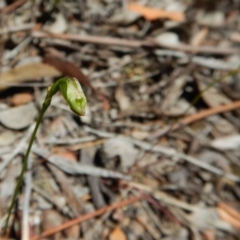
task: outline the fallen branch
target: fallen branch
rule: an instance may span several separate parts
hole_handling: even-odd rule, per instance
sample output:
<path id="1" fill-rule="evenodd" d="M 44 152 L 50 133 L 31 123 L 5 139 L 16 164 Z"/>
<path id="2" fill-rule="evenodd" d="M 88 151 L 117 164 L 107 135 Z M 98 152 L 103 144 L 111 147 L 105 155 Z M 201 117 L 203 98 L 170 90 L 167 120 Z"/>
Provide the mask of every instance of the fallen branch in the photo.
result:
<path id="1" fill-rule="evenodd" d="M 124 206 L 132 204 L 139 201 L 139 200 L 143 199 L 143 196 L 139 196 L 141 197 L 134 197 L 118 202 L 106 207 L 104 207 L 95 211 L 96 212 L 88 213 L 75 219 L 69 221 L 57 227 L 44 231 L 41 235 L 37 235 L 32 237 L 31 240 L 37 240 L 41 238 L 47 237 L 56 233 L 64 230 L 75 225 L 101 215 L 107 212 L 113 211 L 113 210 L 124 207 Z"/>

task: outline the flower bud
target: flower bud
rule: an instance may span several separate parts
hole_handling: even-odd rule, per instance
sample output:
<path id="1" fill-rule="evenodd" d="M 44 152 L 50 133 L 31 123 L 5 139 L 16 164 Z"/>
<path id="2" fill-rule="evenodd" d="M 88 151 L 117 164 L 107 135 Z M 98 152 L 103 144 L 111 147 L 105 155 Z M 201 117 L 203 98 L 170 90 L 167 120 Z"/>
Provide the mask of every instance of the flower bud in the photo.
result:
<path id="1" fill-rule="evenodd" d="M 85 113 L 85 109 L 87 102 L 86 98 L 79 82 L 76 78 L 71 78 L 69 77 L 64 79 L 66 81 L 61 81 L 59 85 L 60 90 L 64 98 L 70 107 L 71 110 L 78 115 L 83 116 Z"/>

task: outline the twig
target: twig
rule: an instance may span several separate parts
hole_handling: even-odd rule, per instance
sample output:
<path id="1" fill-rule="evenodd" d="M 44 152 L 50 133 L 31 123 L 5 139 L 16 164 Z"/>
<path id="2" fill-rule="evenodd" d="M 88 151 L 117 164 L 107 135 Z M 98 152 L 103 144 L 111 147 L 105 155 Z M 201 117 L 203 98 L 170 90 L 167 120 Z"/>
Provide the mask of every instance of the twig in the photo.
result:
<path id="1" fill-rule="evenodd" d="M 179 225 L 181 225 L 180 221 L 168 210 L 166 209 L 158 202 L 153 198 L 150 196 L 146 194 L 143 195 L 146 196 L 146 200 L 161 211 L 170 219 L 174 222 L 175 222 Z"/>
<path id="2" fill-rule="evenodd" d="M 51 155 L 50 157 L 50 153 L 44 150 L 40 149 L 36 146 L 35 145 L 32 147 L 32 151 L 36 154 L 46 159 L 52 164 L 53 164 L 65 172 L 69 174 L 83 174 L 100 177 L 113 178 L 120 179 L 124 179 L 128 180 L 130 177 L 120 173 L 102 168 L 79 163 L 71 161 L 66 160 L 68 159 L 63 158 L 58 155 Z"/>
<path id="3" fill-rule="evenodd" d="M 224 55 L 235 54 L 239 52 L 239 50 L 234 48 L 220 48 L 208 46 L 199 46 L 197 47 L 189 45 L 184 44 L 180 44 L 173 46 L 174 45 L 162 44 L 158 42 L 157 42 L 153 39 L 145 40 L 139 41 L 141 40 L 132 40 L 109 37 L 93 36 L 88 35 L 70 34 L 54 34 L 42 31 L 32 31 L 32 37 L 39 38 L 56 38 L 60 39 L 76 41 L 80 42 L 97 44 L 108 45 L 114 45 L 135 48 L 148 47 L 157 48 L 161 47 L 187 52 L 215 54 Z"/>
<path id="4" fill-rule="evenodd" d="M 229 70 L 233 70 L 237 68 L 239 64 L 238 62 L 233 63 L 231 62 L 218 59 L 211 57 L 205 57 L 195 56 L 191 57 L 187 54 L 180 51 L 176 51 L 170 50 L 160 49 L 162 50 L 156 50 L 155 53 L 158 56 L 170 56 L 182 59 L 184 59 L 184 61 L 188 61 L 196 64 L 202 66 L 212 69 Z"/>
<path id="5" fill-rule="evenodd" d="M 149 45 L 149 42 L 145 41 L 132 40 L 130 41 L 126 39 L 114 38 L 110 37 L 92 36 L 87 35 L 71 34 L 54 34 L 46 32 L 40 31 L 32 31 L 32 36 L 36 38 L 46 38 L 50 37 L 51 38 L 55 38 L 74 41 L 90 43 L 106 45 L 115 45 L 128 47 L 137 48 L 141 47 L 144 45 Z M 152 45 L 151 43 L 150 46 Z"/>
<path id="6" fill-rule="evenodd" d="M 187 124 L 186 125 L 194 122 L 207 117 L 213 115 L 224 112 L 233 110 L 239 108 L 240 108 L 240 100 L 238 101 L 232 102 L 228 104 L 219 106 L 217 107 L 202 111 L 199 112 L 195 114 L 188 116 L 183 119 L 183 124 Z"/>
<path id="7" fill-rule="evenodd" d="M 101 231 L 102 227 L 104 223 L 104 221 L 106 221 L 111 214 L 111 212 L 105 212 L 101 217 L 101 218 L 95 220 L 95 222 L 93 226 L 87 230 L 87 231 L 84 235 L 84 239 L 86 240 L 90 240 L 94 239 L 94 237 L 97 231 Z M 129 189 L 128 189 L 121 191 L 121 198 L 120 196 L 115 199 L 115 202 L 120 201 L 122 200 L 120 199 L 126 198 L 129 193 Z M 136 194 L 139 195 L 139 192 Z"/>
<path id="8" fill-rule="evenodd" d="M 68 203 L 69 208 L 70 208 L 73 215 L 72 216 L 76 217 L 81 214 L 85 212 L 81 203 L 74 192 L 72 188 L 72 186 L 69 186 L 69 182 L 65 174 L 59 169 L 56 166 L 52 165 L 49 164 L 48 166 L 61 189 Z"/>
<path id="9" fill-rule="evenodd" d="M 17 146 L 14 149 L 10 155 L 4 159 L 3 160 L 1 164 L 0 165 L 0 173 L 5 169 L 8 164 L 13 160 L 15 156 L 21 152 L 22 152 L 22 150 L 27 142 L 32 133 L 34 126 L 34 124 L 32 124 L 29 128 L 26 134 L 19 142 Z"/>
<path id="10" fill-rule="evenodd" d="M 13 49 L 9 52 L 8 52 L 2 57 L 2 61 L 5 60 L 12 58 L 19 53 L 20 50 L 24 48 L 30 43 L 32 39 L 31 37 L 28 37 L 24 40 Z"/>
<path id="11" fill-rule="evenodd" d="M 149 140 L 157 138 L 162 136 L 168 132 L 170 130 L 176 130 L 180 128 L 180 127 L 184 125 L 188 125 L 194 122 L 198 121 L 202 119 L 210 116 L 228 111 L 234 110 L 235 109 L 240 108 L 240 100 L 233 102 L 223 105 L 219 106 L 209 109 L 198 112 L 189 116 L 187 116 L 180 121 L 180 123 L 177 123 L 171 127 L 172 126 L 168 126 L 166 127 L 151 133 L 150 133 L 148 138 Z"/>
<path id="12" fill-rule="evenodd" d="M 172 157 L 179 159 L 183 159 L 186 161 L 199 167 L 206 170 L 218 175 L 221 175 L 232 181 L 239 182 L 240 178 L 234 174 L 226 173 L 222 170 L 205 162 L 199 160 L 199 159 L 189 156 L 186 154 L 179 152 L 175 149 L 162 146 L 159 145 L 155 146 L 145 141 L 142 141 L 134 139 L 129 137 L 128 139 L 135 145 L 147 151 L 157 152 L 163 154 L 167 156 Z M 92 133 L 96 134 L 100 136 L 109 138 L 118 136 L 118 135 L 97 130 L 95 130 L 89 127 L 85 127 L 85 130 Z M 239 103 L 240 105 L 240 100 Z"/>
<path id="13" fill-rule="evenodd" d="M 33 240 L 37 240 L 54 234 L 58 232 L 66 229 L 80 223 L 101 215 L 104 213 L 112 211 L 116 209 L 121 208 L 128 205 L 132 204 L 139 201 L 144 198 L 141 196 L 139 197 L 134 197 L 118 202 L 106 207 L 100 209 L 95 211 L 96 212 L 89 213 L 67 222 L 57 227 L 47 230 L 40 235 L 34 236 L 30 239 Z"/>
<path id="14" fill-rule="evenodd" d="M 1 35 L 13 32 L 22 31 L 31 29 L 34 25 L 33 23 L 26 23 L 28 24 L 24 24 L 20 26 L 13 26 L 6 28 L 1 29 L 0 31 L 0 35 Z"/>
<path id="15" fill-rule="evenodd" d="M 12 3 L 12 4 L 8 6 L 3 9 L 0 9 L 0 13 L 4 13 L 4 14 L 8 13 L 13 10 L 20 6 L 26 2 L 26 0 L 19 0 Z"/>
<path id="16" fill-rule="evenodd" d="M 91 176 L 87 176 L 87 181 L 90 189 L 91 195 L 92 193 L 92 198 L 94 206 L 98 209 L 103 207 L 106 206 L 106 203 L 102 194 L 100 187 L 100 181 L 98 177 Z M 87 165 L 94 166 L 94 160 L 96 152 L 96 149 L 94 148 L 88 148 L 86 149 L 82 149 L 81 152 L 81 161 L 82 163 Z"/>
<path id="17" fill-rule="evenodd" d="M 132 139 L 133 144 L 134 144 L 143 149 L 149 151 L 161 153 L 170 157 L 173 157 L 179 159 L 183 159 L 186 161 L 199 167 L 206 170 L 218 175 L 220 175 L 228 179 L 239 183 L 240 179 L 239 177 L 235 175 L 230 173 L 226 173 L 222 170 L 216 167 L 191 156 L 189 156 L 183 153 L 179 152 L 172 148 L 169 148 L 157 145 L 158 146 L 153 146 L 153 145 L 147 142 L 136 140 Z"/>
<path id="18" fill-rule="evenodd" d="M 146 185 L 137 183 L 135 182 L 126 182 L 122 181 L 123 184 L 128 184 L 126 185 L 130 187 L 138 190 L 145 191 L 143 192 L 149 193 L 155 198 L 160 201 L 165 203 L 165 204 L 174 206 L 188 211 L 194 211 L 199 208 L 198 207 L 197 205 L 190 204 L 188 203 L 173 197 L 166 193 L 162 191 L 156 190 Z"/>
<path id="19" fill-rule="evenodd" d="M 77 138 L 70 139 L 72 138 L 68 139 L 62 139 L 52 138 L 44 140 L 43 142 L 49 144 L 53 144 L 58 145 L 56 144 L 61 145 L 59 144 L 66 145 L 70 145 L 82 143 L 88 142 L 96 140 L 96 137 L 94 136 L 87 136 L 83 137 Z"/>

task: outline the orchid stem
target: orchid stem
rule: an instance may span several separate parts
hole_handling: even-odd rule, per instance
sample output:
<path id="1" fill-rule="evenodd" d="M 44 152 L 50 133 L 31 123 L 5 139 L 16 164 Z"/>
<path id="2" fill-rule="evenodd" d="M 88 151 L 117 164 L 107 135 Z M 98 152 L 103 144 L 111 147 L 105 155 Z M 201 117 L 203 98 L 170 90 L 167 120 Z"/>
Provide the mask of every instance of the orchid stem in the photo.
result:
<path id="1" fill-rule="evenodd" d="M 11 213 L 14 207 L 19 193 L 23 183 L 24 175 L 27 169 L 29 156 L 35 137 L 40 124 L 42 122 L 43 116 L 50 105 L 53 95 L 60 91 L 70 107 L 72 111 L 79 115 L 84 115 L 84 112 L 86 104 L 86 99 L 79 82 L 73 78 L 66 77 L 58 80 L 53 85 L 48 87 L 47 94 L 43 103 L 33 132 L 30 139 L 26 153 L 24 158 L 23 163 L 22 169 L 16 186 L 14 192 L 10 206 L 8 210 L 6 222 L 5 226 L 5 230 L 7 229 Z"/>

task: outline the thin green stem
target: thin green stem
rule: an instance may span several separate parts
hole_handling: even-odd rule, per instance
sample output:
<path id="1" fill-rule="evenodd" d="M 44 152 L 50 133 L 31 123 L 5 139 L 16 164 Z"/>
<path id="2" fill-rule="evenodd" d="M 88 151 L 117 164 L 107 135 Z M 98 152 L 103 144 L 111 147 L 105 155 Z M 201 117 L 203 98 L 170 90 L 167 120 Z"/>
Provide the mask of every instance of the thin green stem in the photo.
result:
<path id="1" fill-rule="evenodd" d="M 50 105 L 52 98 L 59 90 L 72 111 L 81 116 L 84 115 L 86 105 L 87 101 L 80 84 L 77 79 L 68 77 L 58 79 L 53 85 L 48 87 L 47 94 L 45 99 L 43 103 L 33 132 L 23 161 L 23 165 L 12 199 L 11 204 L 8 210 L 5 228 L 5 232 L 6 231 L 11 213 L 13 209 L 18 195 L 20 191 L 21 187 L 23 183 L 24 175 L 27 169 L 29 156 L 35 137 L 40 124 L 43 118 L 43 116 L 47 109 Z"/>
<path id="2" fill-rule="evenodd" d="M 36 123 L 34 130 L 31 136 L 27 150 L 23 161 L 23 166 L 17 183 L 12 199 L 11 204 L 8 210 L 8 213 L 5 226 L 6 226 L 5 229 L 7 228 L 10 216 L 13 209 L 19 192 L 23 182 L 24 174 L 27 169 L 29 155 L 35 138 L 37 131 L 41 122 L 43 118 L 43 116 L 47 109 L 50 104 L 51 101 L 52 100 L 46 97 L 45 101 L 44 102 L 40 111 L 39 116 Z"/>

